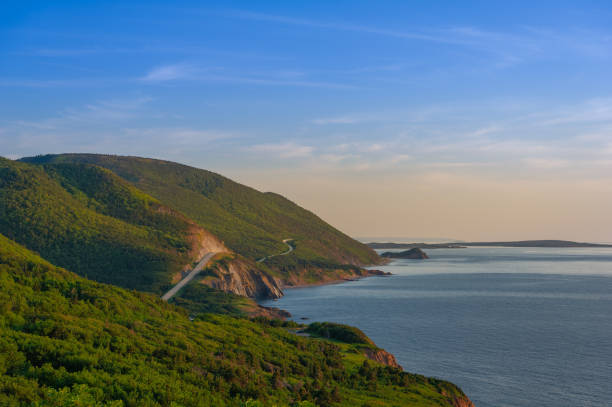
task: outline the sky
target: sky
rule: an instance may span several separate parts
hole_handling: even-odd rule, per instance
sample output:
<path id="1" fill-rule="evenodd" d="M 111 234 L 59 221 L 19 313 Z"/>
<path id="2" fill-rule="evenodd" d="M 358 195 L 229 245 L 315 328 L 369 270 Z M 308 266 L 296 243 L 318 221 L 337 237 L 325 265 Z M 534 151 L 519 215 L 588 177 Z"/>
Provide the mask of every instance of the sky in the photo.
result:
<path id="1" fill-rule="evenodd" d="M 281 193 L 352 236 L 444 238 L 466 240 L 553 239 L 612 242 L 612 4 L 608 1 L 350 1 L 138 2 L 66 1 L 42 2 L 5 0 L 0 11 L 0 155 L 11 159 L 45 153 L 87 152 L 163 158 L 211 170 L 261 190 Z"/>

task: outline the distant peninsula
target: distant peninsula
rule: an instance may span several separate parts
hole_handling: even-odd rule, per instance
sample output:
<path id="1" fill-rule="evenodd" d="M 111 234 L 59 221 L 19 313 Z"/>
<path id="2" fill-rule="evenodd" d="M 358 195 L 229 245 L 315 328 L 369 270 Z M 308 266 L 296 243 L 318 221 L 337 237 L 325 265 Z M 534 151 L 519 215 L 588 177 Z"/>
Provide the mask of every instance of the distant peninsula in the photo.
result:
<path id="1" fill-rule="evenodd" d="M 465 248 L 467 247 L 454 243 L 393 243 L 389 242 L 387 243 L 371 242 L 366 245 L 373 249 L 409 249 L 413 248 L 428 249 L 451 248 Z"/>
<path id="2" fill-rule="evenodd" d="M 568 248 L 599 248 L 612 247 L 612 244 L 601 244 L 559 240 L 526 240 L 522 241 L 485 242 L 438 243 L 412 243 L 372 242 L 367 244 L 370 248 L 377 249 L 409 249 L 413 248 L 428 249 L 450 248 L 455 249 L 476 246 L 499 247 L 513 247 Z"/>

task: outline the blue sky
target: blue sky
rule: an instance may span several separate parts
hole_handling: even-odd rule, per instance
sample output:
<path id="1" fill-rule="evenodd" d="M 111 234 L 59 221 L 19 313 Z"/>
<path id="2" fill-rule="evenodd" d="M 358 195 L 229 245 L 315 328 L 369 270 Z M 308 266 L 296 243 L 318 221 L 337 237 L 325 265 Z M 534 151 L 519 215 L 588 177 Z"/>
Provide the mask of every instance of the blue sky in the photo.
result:
<path id="1" fill-rule="evenodd" d="M 410 2 L 406 1 L 264 2 L 6 2 L 0 12 L 0 154 L 11 158 L 42 153 L 95 152 L 159 157 L 211 169 L 259 188 L 278 191 L 307 206 L 350 233 L 358 235 L 402 235 L 472 237 L 477 238 L 548 236 L 612 241 L 606 209 L 612 201 L 612 7 L 607 1 L 534 1 Z M 429 220 L 411 224 L 393 221 L 409 212 L 427 213 Z M 490 224 L 507 218 L 493 234 Z M 488 215 L 475 211 L 485 202 Z M 571 215 L 576 224 L 560 226 Z"/>

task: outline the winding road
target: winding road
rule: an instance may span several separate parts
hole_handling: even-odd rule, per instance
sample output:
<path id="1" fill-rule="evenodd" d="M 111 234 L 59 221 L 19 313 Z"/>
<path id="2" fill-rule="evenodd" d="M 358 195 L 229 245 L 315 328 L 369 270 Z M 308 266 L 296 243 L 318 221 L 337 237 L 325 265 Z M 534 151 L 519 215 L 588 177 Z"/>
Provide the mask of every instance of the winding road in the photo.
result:
<path id="1" fill-rule="evenodd" d="M 204 256 L 200 261 L 193 269 L 189 274 L 188 274 L 173 287 L 161 297 L 163 301 L 168 301 L 201 272 L 216 253 L 217 252 L 207 252 Z M 265 257 L 261 259 L 257 260 L 258 263 L 270 258 L 283 255 L 286 255 L 292 252 L 295 248 L 289 243 L 295 239 L 284 239 L 282 242 L 288 246 L 288 250 L 282 253 Z"/>
<path id="2" fill-rule="evenodd" d="M 167 301 L 171 298 L 181 289 L 200 273 L 216 253 L 214 252 L 208 252 L 200 261 L 194 268 L 192 271 L 161 297 L 163 300 Z"/>
<path id="3" fill-rule="evenodd" d="M 258 263 L 262 262 L 270 258 L 278 256 L 286 255 L 290 253 L 294 250 L 294 248 L 291 244 L 287 243 L 290 242 L 294 240 L 295 239 L 285 239 L 284 238 L 283 243 L 288 246 L 288 250 L 282 253 L 274 255 L 267 256 L 262 258 L 262 259 L 257 260 Z"/>

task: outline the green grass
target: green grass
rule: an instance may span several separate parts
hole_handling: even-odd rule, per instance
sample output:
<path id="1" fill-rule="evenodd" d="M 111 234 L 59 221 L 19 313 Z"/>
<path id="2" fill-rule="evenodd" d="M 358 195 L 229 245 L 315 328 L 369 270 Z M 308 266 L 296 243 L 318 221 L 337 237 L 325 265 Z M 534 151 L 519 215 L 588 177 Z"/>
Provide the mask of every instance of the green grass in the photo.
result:
<path id="1" fill-rule="evenodd" d="M 189 320 L 187 310 L 165 303 L 155 296 L 88 280 L 55 266 L 0 234 L 0 405 L 11 406 L 313 406 L 451 406 L 453 397 L 463 395 L 457 387 L 449 383 L 403 372 L 397 369 L 368 362 L 353 349 L 355 345 L 297 336 L 286 329 L 287 323 L 204 314 L 193 322 Z"/>

